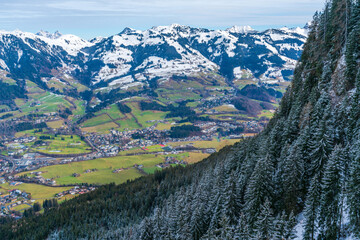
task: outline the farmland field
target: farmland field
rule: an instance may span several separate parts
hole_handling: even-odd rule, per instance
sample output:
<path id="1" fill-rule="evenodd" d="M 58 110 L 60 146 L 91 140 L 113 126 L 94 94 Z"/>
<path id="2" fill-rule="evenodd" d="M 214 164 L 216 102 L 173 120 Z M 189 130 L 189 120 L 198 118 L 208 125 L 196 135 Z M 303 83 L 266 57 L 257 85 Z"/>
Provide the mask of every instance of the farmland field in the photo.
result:
<path id="1" fill-rule="evenodd" d="M 57 121 L 47 122 L 48 127 L 55 129 L 60 128 L 62 125 L 63 127 L 64 121 L 65 120 L 59 120 Z"/>
<path id="2" fill-rule="evenodd" d="M 124 116 L 119 110 L 117 106 L 115 105 L 117 104 L 112 104 L 111 106 L 98 112 L 99 114 L 106 113 L 110 115 L 113 119 L 123 118 Z"/>
<path id="3" fill-rule="evenodd" d="M 108 133 L 110 129 L 116 128 L 119 126 L 113 122 L 109 122 L 107 123 L 106 123 L 90 127 L 86 127 L 80 128 L 84 131 L 89 132 L 104 133 Z"/>
<path id="4" fill-rule="evenodd" d="M 157 164 L 162 162 L 165 156 L 145 155 L 140 155 L 138 156 L 120 156 L 108 158 L 103 158 L 80 162 L 74 162 L 62 165 L 55 165 L 41 168 L 37 171 L 45 172 L 41 175 L 46 178 L 55 178 L 57 184 L 91 183 L 102 184 L 111 183 L 109 182 L 121 183 L 129 179 L 133 179 L 142 176 L 140 172 L 133 168 L 134 164 L 142 165 L 145 167 L 153 167 Z M 112 171 L 119 168 L 130 168 L 118 173 L 113 173 Z M 97 169 L 97 171 L 89 173 L 85 173 L 83 172 L 88 169 Z M 78 177 L 72 177 L 73 172 L 81 175 Z M 25 172 L 23 174 L 27 174 L 30 172 Z"/>
<path id="5" fill-rule="evenodd" d="M 5 190 L 20 189 L 18 190 L 24 191 L 28 193 L 31 193 L 32 197 L 32 199 L 37 200 L 48 199 L 54 197 L 55 194 L 69 189 L 72 187 L 51 187 L 42 185 L 25 183 L 15 186 L 11 186 L 7 183 L 3 184 L 1 184 L 0 187 Z"/>
<path id="6" fill-rule="evenodd" d="M 102 114 L 102 115 L 97 116 L 88 120 L 85 123 L 84 121 L 83 127 L 91 127 L 102 124 L 107 123 L 112 121 L 106 114 Z"/>
<path id="7" fill-rule="evenodd" d="M 192 143 L 194 147 L 201 148 L 214 148 L 217 150 L 219 150 L 224 147 L 228 145 L 231 145 L 242 140 L 237 139 L 223 139 L 219 141 L 216 139 L 215 139 L 211 141 L 202 141 L 184 142 L 178 142 L 168 143 L 169 145 L 174 146 L 178 146 Z"/>
<path id="8" fill-rule="evenodd" d="M 160 155 L 148 154 L 133 156 L 120 156 L 77 162 L 60 165 L 55 165 L 41 168 L 37 170 L 43 172 L 41 175 L 45 178 L 54 179 L 58 185 L 75 184 L 85 183 L 94 184 L 105 184 L 114 182 L 118 184 L 125 182 L 125 181 L 134 179 L 143 175 L 140 171 L 133 167 L 135 164 L 139 165 L 143 165 L 144 172 L 148 173 L 152 173 L 156 170 L 162 170 L 155 165 L 163 162 L 166 156 L 172 156 L 180 160 L 182 159 L 190 163 L 194 163 L 199 161 L 208 156 L 208 154 L 196 153 L 181 153 L 174 155 Z M 88 173 L 84 172 L 89 169 L 96 169 L 95 171 Z M 154 146 L 152 150 L 160 150 L 160 146 Z M 115 173 L 112 171 L 123 168 L 124 170 Z M 30 172 L 24 172 L 20 174 L 22 175 L 26 174 L 30 176 Z M 80 175 L 75 178 L 73 175 L 75 173 Z"/>
<path id="9" fill-rule="evenodd" d="M 37 151 L 49 154 L 75 154 L 92 152 L 90 148 L 85 142 L 81 140 L 79 136 L 73 135 L 59 135 L 55 136 L 51 135 L 41 135 L 44 136 L 48 136 L 52 139 L 45 139 L 42 141 L 47 142 L 47 146 L 38 146 L 34 148 L 33 149 Z"/>

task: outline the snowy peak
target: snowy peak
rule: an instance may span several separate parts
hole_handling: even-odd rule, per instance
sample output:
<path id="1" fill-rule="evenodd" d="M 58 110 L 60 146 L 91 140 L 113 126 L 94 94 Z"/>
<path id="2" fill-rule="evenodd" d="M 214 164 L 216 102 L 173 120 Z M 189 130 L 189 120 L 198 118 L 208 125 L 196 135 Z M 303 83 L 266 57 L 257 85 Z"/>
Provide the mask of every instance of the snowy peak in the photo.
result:
<path id="1" fill-rule="evenodd" d="M 135 32 L 137 30 L 127 27 L 122 30 L 124 31 L 121 31 L 119 35 L 123 34 L 127 34 Z"/>
<path id="2" fill-rule="evenodd" d="M 40 30 L 42 31 L 39 32 L 35 34 L 38 36 L 40 36 L 45 37 L 51 39 L 57 39 L 63 35 L 58 31 L 57 31 L 54 33 L 50 33 L 47 31 Z"/>
<path id="3" fill-rule="evenodd" d="M 231 33 L 244 34 L 253 32 L 257 32 L 254 29 L 249 26 L 236 26 L 236 25 L 232 27 L 225 30 Z"/>
<path id="4" fill-rule="evenodd" d="M 155 26 L 148 30 L 149 32 L 153 32 L 161 34 L 175 34 L 179 32 L 189 32 L 187 31 L 191 28 L 188 26 L 177 24 L 172 24 L 168 26 Z"/>
<path id="5" fill-rule="evenodd" d="M 85 47 L 89 47 L 94 44 L 81 38 L 77 36 L 69 34 L 64 35 L 57 31 L 54 33 L 50 33 L 46 31 L 41 31 L 36 34 L 16 30 L 11 32 L 5 31 L 0 31 L 0 42 L 3 41 L 5 46 L 11 47 L 11 41 L 20 40 L 25 44 L 36 51 L 53 55 L 57 55 L 61 54 L 61 49 L 65 51 L 68 55 L 75 56 Z M 12 39 L 9 43 L 6 39 Z"/>
<path id="6" fill-rule="evenodd" d="M 63 35 L 56 39 L 48 43 L 51 44 L 56 45 L 61 47 L 66 51 L 67 51 L 69 55 L 75 56 L 79 53 L 81 49 L 92 46 L 94 44 L 77 36 L 69 34 L 65 35 Z"/>

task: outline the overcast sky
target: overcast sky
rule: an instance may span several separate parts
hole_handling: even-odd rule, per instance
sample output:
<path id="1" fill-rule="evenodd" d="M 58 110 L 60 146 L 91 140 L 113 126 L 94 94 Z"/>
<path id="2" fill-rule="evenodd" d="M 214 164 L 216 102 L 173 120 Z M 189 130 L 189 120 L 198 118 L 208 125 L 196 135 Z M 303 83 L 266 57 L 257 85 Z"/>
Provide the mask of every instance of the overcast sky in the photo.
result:
<path id="1" fill-rule="evenodd" d="M 325 0 L 196 0 L 81 0 L 77 1 L 73 0 L 0 0 L 0 30 L 13 30 L 18 29 L 23 31 L 36 32 L 40 30 L 47 30 L 52 32 L 58 30 L 63 33 L 71 33 L 88 39 L 97 36 L 109 36 L 120 32 L 123 28 L 128 27 L 143 30 L 160 25 L 169 25 L 173 23 L 213 29 L 223 29 L 236 25 L 249 25 L 256 29 L 261 30 L 269 28 L 304 26 L 306 22 L 310 21 L 315 11 L 322 10 Z"/>

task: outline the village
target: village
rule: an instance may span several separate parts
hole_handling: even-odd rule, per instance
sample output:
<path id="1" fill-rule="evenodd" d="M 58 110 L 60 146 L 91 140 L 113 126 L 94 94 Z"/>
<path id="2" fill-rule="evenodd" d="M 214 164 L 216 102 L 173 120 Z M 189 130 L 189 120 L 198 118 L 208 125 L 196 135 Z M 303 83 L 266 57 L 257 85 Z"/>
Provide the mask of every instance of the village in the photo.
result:
<path id="1" fill-rule="evenodd" d="M 32 206 L 36 201 L 36 199 L 33 199 L 31 193 L 26 192 L 23 190 L 17 189 L 16 187 L 24 183 L 23 182 L 17 181 L 10 181 L 8 185 L 15 187 L 14 189 L 8 189 L 0 188 L 0 217 L 9 216 L 15 218 L 20 218 L 21 214 L 16 210 L 20 207 L 24 210 L 32 207 Z M 73 197 L 71 196 L 79 195 L 87 193 L 96 189 L 96 187 L 92 186 L 75 186 L 68 190 L 57 193 L 52 196 L 53 199 L 58 199 L 60 200 L 67 196 Z M 2 184 L 6 182 L 4 178 L 0 178 L 0 181 Z"/>
<path id="2" fill-rule="evenodd" d="M 18 173 L 25 171 L 32 171 L 45 166 L 60 164 L 65 164 L 71 162 L 84 161 L 98 158 L 111 157 L 116 156 L 120 153 L 139 148 L 161 144 L 167 147 L 155 153 L 162 154 L 170 153 L 174 154 L 185 151 L 194 151 L 208 153 L 214 153 L 214 148 L 200 149 L 190 146 L 173 148 L 168 144 L 180 142 L 209 141 L 220 137 L 219 128 L 228 129 L 226 138 L 233 139 L 239 139 L 244 138 L 244 135 L 233 130 L 240 128 L 245 128 L 254 132 L 259 131 L 263 126 L 258 121 L 246 122 L 246 125 L 226 122 L 199 122 L 193 125 L 201 128 L 201 134 L 182 138 L 170 138 L 167 133 L 170 130 L 156 130 L 154 126 L 149 127 L 142 129 L 128 130 L 120 131 L 113 129 L 107 134 L 92 133 L 82 132 L 80 133 L 84 140 L 94 149 L 88 153 L 74 155 L 48 154 L 43 154 L 36 151 L 34 152 L 29 145 L 38 139 L 34 136 L 24 136 L 17 138 L 4 137 L 0 140 L 2 145 L 2 152 L 8 153 L 0 155 L 0 176 L 9 178 Z M 37 183 L 49 185 L 54 185 L 51 179 L 43 179 L 39 177 L 35 178 Z M 149 154 L 145 151 L 136 154 Z M 64 133 L 72 134 L 69 129 Z M 61 133 L 64 134 L 63 128 Z M 134 137 L 141 136 L 141 138 Z"/>
<path id="3" fill-rule="evenodd" d="M 238 129 L 245 129 L 251 133 L 259 132 L 267 124 L 260 121 L 247 121 L 243 122 L 233 121 L 198 121 L 192 125 L 202 130 L 197 134 L 179 138 L 170 137 L 170 129 L 157 130 L 157 124 L 168 124 L 167 120 L 156 120 L 154 125 L 141 129 L 126 129 L 122 131 L 113 128 L 107 133 L 99 133 L 83 131 L 69 122 L 69 126 L 65 128 L 53 129 L 49 127 L 33 131 L 37 134 L 26 134 L 18 137 L 9 135 L 5 135 L 0 138 L 0 178 L 1 184 L 12 186 L 11 191 L 3 191 L 0 200 L 1 211 L 0 216 L 11 216 L 17 218 L 22 215 L 11 209 L 18 209 L 20 205 L 30 207 L 34 202 L 29 193 L 16 188 L 16 184 L 37 184 L 56 188 L 58 184 L 54 178 L 46 178 L 39 169 L 47 166 L 60 165 L 102 158 L 109 158 L 117 156 L 124 156 L 147 155 L 152 154 L 156 156 L 165 155 L 164 161 L 153 166 L 160 170 L 172 166 L 180 165 L 185 166 L 190 164 L 186 161 L 173 156 L 184 153 L 196 153 L 211 154 L 217 151 L 214 147 L 205 147 L 194 146 L 193 142 L 218 141 L 222 139 L 242 139 L 248 136 L 238 131 Z M 82 141 L 68 144 L 69 148 L 74 148 L 78 145 L 87 145 L 87 152 L 74 154 L 62 154 L 62 149 L 52 149 L 48 152 L 44 151 L 52 146 L 46 141 L 51 141 L 53 137 L 47 136 L 71 136 L 71 140 L 75 136 Z M 75 196 L 94 190 L 97 186 L 79 186 L 70 184 L 71 189 L 57 193 L 52 197 L 59 198 L 69 195 Z M 52 115 L 45 115 L 38 119 L 37 123 L 58 119 L 57 114 Z M 83 175 L 94 173 L 98 169 L 88 169 L 81 173 L 74 173 L 71 177 L 78 178 Z M 141 162 L 130 167 L 142 174 L 147 174 Z M 118 174 L 130 168 L 113 168 L 112 173 Z M 20 174 L 23 172 L 30 172 L 30 174 Z M 151 146 L 159 146 L 155 148 Z"/>

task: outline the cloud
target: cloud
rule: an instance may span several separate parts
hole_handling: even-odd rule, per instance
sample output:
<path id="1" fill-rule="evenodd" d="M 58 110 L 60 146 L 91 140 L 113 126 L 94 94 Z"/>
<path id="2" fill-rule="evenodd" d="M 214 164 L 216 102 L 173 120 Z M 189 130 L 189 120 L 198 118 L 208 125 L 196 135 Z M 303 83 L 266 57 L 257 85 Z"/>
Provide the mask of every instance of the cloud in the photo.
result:
<path id="1" fill-rule="evenodd" d="M 175 22 L 192 26 L 212 28 L 224 28 L 233 25 L 250 25 L 254 27 L 258 26 L 303 25 L 310 20 L 314 12 L 322 9 L 324 0 L 244 0 L 228 0 L 224 1 L 218 0 L 77 0 L 13 0 L 11 1 L 0 1 L 0 24 L 7 20 L 15 20 L 12 28 L 27 29 L 37 29 L 55 26 L 64 32 L 72 30 L 74 34 L 85 30 L 92 31 L 93 37 L 98 32 L 104 33 L 104 28 L 114 29 L 118 32 L 120 28 L 128 26 L 141 29 L 156 25 L 167 25 Z"/>
<path id="2" fill-rule="evenodd" d="M 0 12 L 0 18 L 3 19 L 16 19 L 29 18 L 40 17 L 47 16 L 35 11 L 17 10 L 7 10 L 1 9 Z"/>

